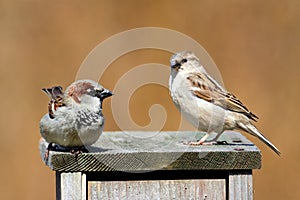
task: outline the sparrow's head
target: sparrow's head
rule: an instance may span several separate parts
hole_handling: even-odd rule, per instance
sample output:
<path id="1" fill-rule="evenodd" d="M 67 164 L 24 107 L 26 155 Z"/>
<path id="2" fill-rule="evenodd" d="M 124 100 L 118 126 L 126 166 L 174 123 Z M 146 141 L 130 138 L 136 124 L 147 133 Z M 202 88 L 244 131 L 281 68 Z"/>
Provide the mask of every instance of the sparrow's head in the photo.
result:
<path id="1" fill-rule="evenodd" d="M 104 99 L 113 95 L 113 93 L 107 89 L 106 89 L 101 85 L 91 80 L 78 80 L 73 83 L 66 89 L 65 94 L 65 98 L 68 102 L 73 104 L 74 103 L 89 107 L 93 107 L 100 108 L 102 107 L 102 102 Z"/>
<path id="2" fill-rule="evenodd" d="M 170 60 L 171 69 L 177 71 L 177 72 L 185 70 L 190 70 L 188 69 L 193 68 L 196 66 L 200 64 L 200 62 L 198 58 L 196 56 L 192 51 L 182 51 L 184 52 L 180 52 L 173 55 Z"/>

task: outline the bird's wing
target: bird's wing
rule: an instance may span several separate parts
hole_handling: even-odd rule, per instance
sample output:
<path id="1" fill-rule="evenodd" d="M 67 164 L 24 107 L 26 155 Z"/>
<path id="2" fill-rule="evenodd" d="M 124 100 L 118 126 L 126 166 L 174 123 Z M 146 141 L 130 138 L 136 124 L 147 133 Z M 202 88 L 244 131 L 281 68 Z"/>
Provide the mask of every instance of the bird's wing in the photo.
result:
<path id="1" fill-rule="evenodd" d="M 51 88 L 43 88 L 42 90 L 49 96 L 50 100 L 48 107 L 49 116 L 52 120 L 55 116 L 55 114 L 54 113 L 58 107 L 66 106 L 65 105 L 63 100 L 63 96 L 62 87 L 60 86 L 55 86 Z"/>
<path id="2" fill-rule="evenodd" d="M 192 89 L 191 90 L 195 96 L 202 99 L 212 103 L 225 109 L 234 112 L 242 113 L 243 114 L 249 118 L 255 121 L 259 118 L 258 117 L 249 111 L 245 105 L 232 94 L 227 91 L 223 88 L 213 79 L 208 75 L 207 74 L 199 73 L 191 73 L 187 78 L 190 83 Z"/>
<path id="3" fill-rule="evenodd" d="M 48 95 L 50 99 L 56 99 L 58 97 L 63 97 L 63 93 L 62 88 L 61 86 L 55 86 L 51 88 L 43 88 L 42 91 L 43 91 Z"/>

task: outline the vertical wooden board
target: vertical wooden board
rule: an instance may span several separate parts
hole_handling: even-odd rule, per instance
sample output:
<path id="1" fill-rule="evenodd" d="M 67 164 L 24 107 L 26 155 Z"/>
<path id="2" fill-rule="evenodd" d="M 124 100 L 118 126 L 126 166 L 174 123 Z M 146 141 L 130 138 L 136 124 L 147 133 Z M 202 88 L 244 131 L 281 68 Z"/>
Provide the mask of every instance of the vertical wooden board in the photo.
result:
<path id="1" fill-rule="evenodd" d="M 58 187 L 57 198 L 59 200 L 77 200 L 86 199 L 85 194 L 86 187 L 84 187 L 85 183 L 82 182 L 82 173 L 80 172 L 76 172 L 72 173 L 58 173 L 57 176 L 59 176 L 59 184 L 56 186 Z"/>
<path id="2" fill-rule="evenodd" d="M 229 177 L 229 183 L 228 187 L 229 192 L 228 197 L 229 195 L 229 200 L 236 200 L 240 199 L 247 200 L 252 200 L 253 198 L 253 190 L 252 179 L 252 175 L 251 173 L 249 174 L 230 174 Z"/>
<path id="3" fill-rule="evenodd" d="M 170 199 L 195 199 L 195 191 L 197 187 L 197 181 L 193 180 L 171 180 L 167 181 L 160 181 L 160 188 L 164 188 L 164 191 L 160 190 L 160 195 L 163 196 L 165 196 L 164 195 Z"/>
<path id="4" fill-rule="evenodd" d="M 175 200 L 180 199 L 184 200 L 187 199 L 191 200 L 202 199 L 208 200 L 213 199 L 226 199 L 226 183 L 225 179 L 212 179 L 208 180 L 200 179 L 195 180 L 168 180 L 146 181 L 101 181 L 103 182 L 92 181 L 88 182 L 88 199 L 94 200 L 103 199 L 120 199 L 124 200 L 139 199 L 146 200 L 157 199 L 166 200 L 173 199 Z"/>
<path id="5" fill-rule="evenodd" d="M 116 199 L 125 200 L 126 198 L 126 185 L 124 184 L 121 183 L 123 182 L 118 182 L 118 184 L 115 188 L 114 193 L 114 199 Z"/>
<path id="6" fill-rule="evenodd" d="M 81 198 L 82 200 L 86 200 L 87 194 L 87 190 L 86 192 L 87 188 L 87 182 L 86 175 L 87 174 L 83 173 L 81 175 Z"/>
<path id="7" fill-rule="evenodd" d="M 100 189 L 98 189 L 99 185 L 97 184 L 90 184 L 90 181 L 88 184 L 88 200 L 94 200 L 99 199 L 98 196 L 98 192 L 96 192 Z"/>
<path id="8" fill-rule="evenodd" d="M 199 185 L 199 189 L 196 190 L 197 195 L 195 196 L 199 198 L 195 198 L 197 199 L 210 200 L 221 199 L 226 199 L 226 183 L 225 179 L 208 179 L 198 183 Z"/>

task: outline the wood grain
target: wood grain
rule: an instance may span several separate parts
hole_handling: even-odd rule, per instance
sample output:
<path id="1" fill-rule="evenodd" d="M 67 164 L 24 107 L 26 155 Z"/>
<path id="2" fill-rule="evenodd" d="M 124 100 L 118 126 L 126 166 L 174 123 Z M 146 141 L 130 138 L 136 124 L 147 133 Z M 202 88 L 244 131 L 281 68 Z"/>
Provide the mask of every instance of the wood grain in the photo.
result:
<path id="1" fill-rule="evenodd" d="M 251 169 L 259 169 L 261 166 L 261 154 L 259 149 L 242 135 L 236 132 L 227 132 L 222 135 L 219 140 L 226 141 L 226 144 L 220 145 L 212 145 L 190 146 L 182 144 L 182 141 L 196 140 L 202 137 L 204 133 L 185 132 L 104 132 L 97 142 L 92 147 L 88 147 L 89 153 L 74 154 L 66 152 L 62 152 L 50 151 L 48 159 L 44 160 L 48 143 L 41 139 L 40 142 L 40 148 L 41 156 L 46 164 L 53 170 L 64 172 L 80 172 L 115 171 L 138 172 L 157 170 L 203 170 L 220 169 L 224 170 Z"/>
<path id="2" fill-rule="evenodd" d="M 63 172 L 62 173 L 58 172 L 57 171 L 56 178 L 56 182 L 57 180 L 56 187 L 57 190 L 56 195 L 56 199 L 59 200 L 85 200 L 86 198 L 86 175 L 80 172 L 67 173 Z"/>
<path id="3" fill-rule="evenodd" d="M 252 177 L 252 173 L 243 173 L 233 172 L 229 174 L 229 185 L 228 183 L 229 193 L 228 191 L 229 200 L 237 200 L 241 199 L 246 200 L 252 200 L 253 198 L 253 192 Z"/>
<path id="4" fill-rule="evenodd" d="M 216 179 L 206 180 L 199 179 L 195 180 L 169 180 L 147 181 L 114 181 L 96 182 L 92 181 L 88 183 L 88 199 L 92 200 L 105 199 L 115 199 L 122 200 L 141 199 L 145 200 L 158 199 L 164 200 L 175 199 L 189 200 L 202 199 L 217 199 L 219 200 L 226 199 L 226 186 L 225 179 Z"/>

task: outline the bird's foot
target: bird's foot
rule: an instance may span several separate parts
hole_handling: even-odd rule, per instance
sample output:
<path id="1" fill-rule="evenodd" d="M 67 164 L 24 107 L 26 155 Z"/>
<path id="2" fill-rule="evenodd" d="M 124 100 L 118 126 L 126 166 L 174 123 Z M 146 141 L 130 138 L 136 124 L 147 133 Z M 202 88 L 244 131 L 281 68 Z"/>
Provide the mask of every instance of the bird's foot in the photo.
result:
<path id="1" fill-rule="evenodd" d="M 206 141 L 205 143 L 204 141 L 202 145 L 224 145 L 228 144 L 227 141 Z"/>
<path id="2" fill-rule="evenodd" d="M 228 142 L 226 141 L 218 141 L 217 140 L 216 145 L 228 145 Z"/>
<path id="3" fill-rule="evenodd" d="M 44 160 L 46 164 L 48 164 L 48 160 L 50 151 L 55 149 L 56 148 L 56 144 L 54 143 L 49 143 L 46 150 L 44 157 Z"/>
<path id="4" fill-rule="evenodd" d="M 53 151 L 65 152 L 69 152 L 74 154 L 78 153 L 76 154 L 83 153 L 87 153 L 88 151 L 85 146 L 75 147 L 67 147 L 61 146 L 57 144 L 53 143 L 49 143 L 48 148 L 46 149 Z"/>
<path id="5" fill-rule="evenodd" d="M 197 142 L 187 141 L 183 141 L 182 144 L 187 145 L 197 146 L 202 145 L 223 145 L 228 144 L 227 141 L 205 141 L 207 142 L 199 140 Z"/>
<path id="6" fill-rule="evenodd" d="M 86 146 L 81 146 L 83 147 L 76 147 L 71 149 L 70 152 L 71 153 L 77 155 L 83 153 L 85 153 L 90 152 L 84 147 Z"/>
<path id="7" fill-rule="evenodd" d="M 49 155 L 50 151 L 69 152 L 76 155 L 83 153 L 85 153 L 89 152 L 85 146 L 77 147 L 64 147 L 54 143 L 49 143 L 44 156 L 44 160 L 46 164 L 48 163 Z"/>
<path id="8" fill-rule="evenodd" d="M 185 145 L 189 145 L 196 146 L 202 145 L 205 143 L 203 142 L 199 140 L 200 141 L 195 142 L 189 141 L 182 141 L 181 143 Z"/>
<path id="9" fill-rule="evenodd" d="M 206 141 L 208 142 L 203 142 L 202 146 L 203 145 L 216 145 L 218 143 L 215 141 Z"/>

